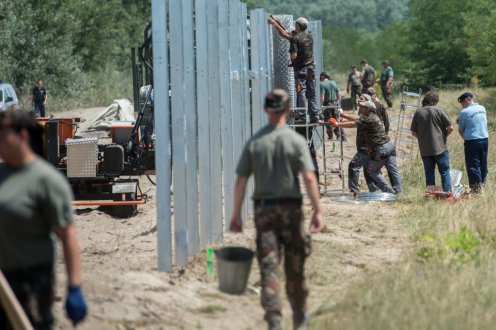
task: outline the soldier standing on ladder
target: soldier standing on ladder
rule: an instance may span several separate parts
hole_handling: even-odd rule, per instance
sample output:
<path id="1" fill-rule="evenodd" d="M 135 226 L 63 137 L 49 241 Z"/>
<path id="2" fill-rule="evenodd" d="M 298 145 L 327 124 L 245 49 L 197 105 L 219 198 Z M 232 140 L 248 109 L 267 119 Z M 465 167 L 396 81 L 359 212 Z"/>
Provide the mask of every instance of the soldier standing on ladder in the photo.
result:
<path id="1" fill-rule="evenodd" d="M 295 21 L 295 28 L 294 33 L 287 31 L 284 27 L 276 18 L 271 15 L 267 22 L 275 27 L 279 34 L 290 42 L 290 56 L 295 74 L 295 85 L 297 93 L 297 98 L 296 102 L 298 108 L 305 108 L 308 102 L 308 111 L 310 123 L 318 123 L 319 119 L 319 110 L 317 109 L 316 88 L 313 53 L 313 37 L 310 31 L 307 31 L 308 24 L 308 20 L 302 16 Z M 310 141 L 310 151 L 314 165 L 316 169 L 317 180 L 319 181 L 318 166 L 316 154 L 312 139 L 314 129 L 310 129 L 308 139 Z"/>

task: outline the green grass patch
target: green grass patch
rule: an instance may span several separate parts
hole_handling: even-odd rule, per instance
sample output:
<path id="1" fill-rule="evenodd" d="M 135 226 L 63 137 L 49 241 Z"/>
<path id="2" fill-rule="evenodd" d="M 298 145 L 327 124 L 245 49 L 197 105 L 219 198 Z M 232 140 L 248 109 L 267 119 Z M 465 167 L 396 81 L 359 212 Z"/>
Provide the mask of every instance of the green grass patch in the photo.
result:
<path id="1" fill-rule="evenodd" d="M 226 308 L 221 306 L 215 305 L 206 305 L 195 310 L 199 313 L 206 314 L 214 314 L 221 313 L 226 311 Z"/>
<path id="2" fill-rule="evenodd" d="M 416 158 L 402 169 L 405 190 L 397 204 L 400 210 L 401 227 L 409 237 L 415 248 L 406 253 L 405 260 L 387 271 L 364 275 L 346 290 L 343 299 L 336 303 L 330 300 L 314 312 L 311 328 L 320 329 L 493 329 L 496 316 L 496 229 L 494 196 L 496 191 L 496 166 L 490 166 L 484 194 L 480 196 L 469 196 L 455 204 L 424 197 L 425 179 L 421 160 Z M 496 94 L 494 89 L 474 89 L 477 100 L 487 108 L 490 134 L 489 164 L 495 164 L 496 147 L 492 141 L 496 135 Z M 462 184 L 467 184 L 464 162 L 463 141 L 455 130 L 448 140 L 451 168 L 463 171 Z M 455 99 L 464 91 L 440 91 L 440 105 L 448 110 L 453 122 L 460 109 Z"/>

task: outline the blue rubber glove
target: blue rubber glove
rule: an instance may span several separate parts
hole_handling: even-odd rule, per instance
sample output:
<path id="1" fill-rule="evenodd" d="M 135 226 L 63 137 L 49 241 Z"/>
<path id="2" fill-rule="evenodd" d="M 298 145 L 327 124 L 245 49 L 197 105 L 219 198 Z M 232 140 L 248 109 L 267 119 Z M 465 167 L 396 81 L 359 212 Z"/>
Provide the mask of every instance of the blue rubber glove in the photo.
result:
<path id="1" fill-rule="evenodd" d="M 69 285 L 68 290 L 65 306 L 68 318 L 72 321 L 73 325 L 75 326 L 85 318 L 87 313 L 87 306 L 80 287 L 79 285 Z"/>

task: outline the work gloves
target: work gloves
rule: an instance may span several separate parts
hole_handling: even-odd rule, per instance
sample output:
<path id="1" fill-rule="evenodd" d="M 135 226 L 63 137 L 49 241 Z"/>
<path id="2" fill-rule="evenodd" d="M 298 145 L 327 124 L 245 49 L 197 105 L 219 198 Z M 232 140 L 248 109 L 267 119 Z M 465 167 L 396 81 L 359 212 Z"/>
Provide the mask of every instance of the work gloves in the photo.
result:
<path id="1" fill-rule="evenodd" d="M 87 313 L 87 306 L 83 294 L 79 285 L 69 285 L 68 290 L 65 306 L 68 318 L 72 321 L 73 325 L 75 326 L 85 318 Z"/>

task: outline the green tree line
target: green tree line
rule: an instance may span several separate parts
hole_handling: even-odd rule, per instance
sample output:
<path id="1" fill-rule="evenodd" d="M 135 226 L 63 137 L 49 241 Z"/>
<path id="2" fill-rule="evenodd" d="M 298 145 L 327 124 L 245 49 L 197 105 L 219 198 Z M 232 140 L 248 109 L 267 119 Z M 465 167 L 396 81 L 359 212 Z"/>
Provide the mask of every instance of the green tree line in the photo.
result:
<path id="1" fill-rule="evenodd" d="M 79 106 L 101 104 L 111 101 L 115 97 L 130 95 L 131 79 L 130 48 L 140 43 L 143 29 L 150 16 L 150 0 L 56 0 L 48 1 L 26 0 L 0 1 L 0 42 L 1 46 L 0 78 L 13 84 L 18 92 L 24 99 L 24 106 L 29 108 L 29 94 L 37 79 L 42 79 L 47 87 L 51 96 L 58 103 L 51 106 Z"/>
<path id="2" fill-rule="evenodd" d="M 357 64 L 365 57 L 378 70 L 383 59 L 388 59 L 392 64 L 398 80 L 403 80 L 406 84 L 418 86 L 459 86 L 474 83 L 489 86 L 496 85 L 496 13 L 492 0 L 320 0 L 296 1 L 246 0 L 249 8 L 262 7 L 275 14 L 288 14 L 323 20 L 324 32 L 325 69 L 335 73 L 347 72 L 351 64 Z M 55 100 L 66 106 L 82 106 L 108 103 L 114 98 L 131 94 L 130 48 L 141 43 L 143 28 L 150 19 L 150 0 L 53 0 L 49 1 L 18 0 L 14 1 L 0 1 L 0 79 L 10 82 L 26 100 L 37 78 L 43 79 L 51 95 L 52 107 Z"/>
<path id="3" fill-rule="evenodd" d="M 304 1 L 290 0 L 276 2 L 267 0 L 248 0 L 250 8 L 263 7 L 276 14 L 290 14 L 296 17 L 303 16 L 323 22 L 324 56 L 326 70 L 336 73 L 348 72 L 352 63 L 357 65 L 364 57 L 379 71 L 383 60 L 388 59 L 392 64 L 398 78 L 408 85 L 426 88 L 443 86 L 448 87 L 459 87 L 476 83 L 485 86 L 496 86 L 496 16 L 493 0 L 359 0 L 339 0 L 335 1 L 315 0 Z"/>

